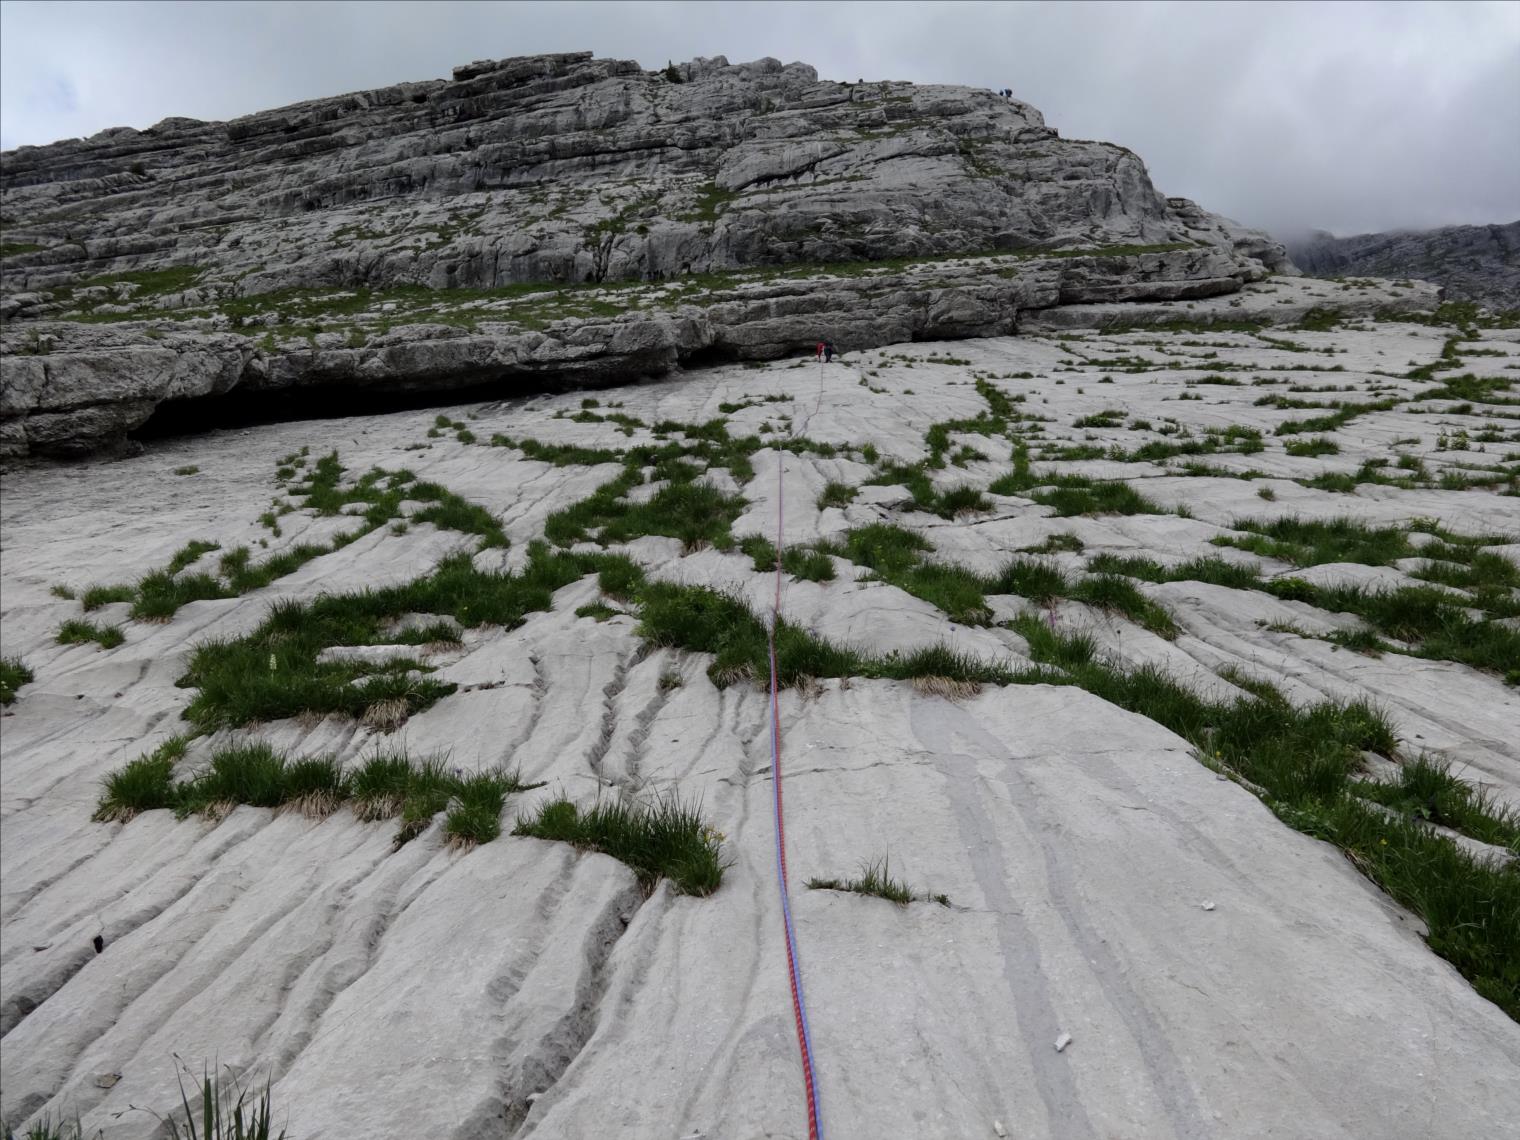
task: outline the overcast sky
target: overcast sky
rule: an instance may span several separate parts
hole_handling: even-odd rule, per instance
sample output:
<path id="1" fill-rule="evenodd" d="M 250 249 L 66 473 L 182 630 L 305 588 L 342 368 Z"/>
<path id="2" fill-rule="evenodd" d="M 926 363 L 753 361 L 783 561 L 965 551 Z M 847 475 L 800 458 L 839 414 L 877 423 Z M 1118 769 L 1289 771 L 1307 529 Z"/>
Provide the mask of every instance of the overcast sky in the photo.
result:
<path id="1" fill-rule="evenodd" d="M 1278 233 L 1311 226 L 1346 234 L 1393 228 L 1512 221 L 1520 216 L 1520 3 L 928 3 L 632 2 L 610 3 L 333 2 L 193 3 L 0 0 L 0 149 L 88 135 L 112 125 L 146 127 L 169 115 L 221 120 L 295 101 L 409 80 L 447 77 L 452 66 L 481 58 L 584 49 L 654 67 L 700 55 L 806 61 L 826 79 L 890 79 L 1012 88 L 1067 137 L 1105 139 L 1139 152 L 1159 190 Z"/>

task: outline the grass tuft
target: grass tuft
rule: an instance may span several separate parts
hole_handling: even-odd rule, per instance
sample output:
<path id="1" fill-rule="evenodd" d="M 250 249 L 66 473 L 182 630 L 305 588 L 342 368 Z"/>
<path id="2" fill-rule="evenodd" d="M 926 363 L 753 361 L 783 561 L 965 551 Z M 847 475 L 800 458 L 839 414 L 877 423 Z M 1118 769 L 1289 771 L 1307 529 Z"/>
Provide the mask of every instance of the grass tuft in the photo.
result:
<path id="1" fill-rule="evenodd" d="M 143 811 L 172 808 L 177 804 L 177 793 L 171 779 L 175 762 L 183 758 L 189 742 L 187 737 L 175 736 L 166 741 L 151 753 L 138 757 L 104 778 L 102 797 L 92 817 L 96 821 L 107 822 L 112 821 L 127 822 Z"/>
<path id="2" fill-rule="evenodd" d="M 491 841 L 499 836 L 501 829 L 500 816 L 506 796 L 522 787 L 516 776 L 502 771 L 487 771 L 456 781 L 452 789 L 454 801 L 448 810 L 443 829 L 447 844 L 454 849 L 467 850 L 477 844 Z"/>
<path id="3" fill-rule="evenodd" d="M 888 858 L 884 857 L 877 861 L 863 864 L 858 878 L 847 880 L 815 878 L 809 879 L 805 885 L 810 889 L 844 891 L 886 899 L 903 908 L 915 900 L 932 901 L 948 907 L 951 903 L 945 894 L 915 893 L 906 883 L 892 878 Z"/>
<path id="4" fill-rule="evenodd" d="M 241 1087 L 230 1068 L 226 1077 L 218 1078 L 207 1071 L 198 1079 L 190 1075 L 192 1088 L 187 1090 L 183 1074 L 179 1076 L 180 1109 L 161 1119 L 167 1140 L 285 1140 L 286 1130 L 275 1131 L 271 1106 L 271 1093 L 268 1084 L 258 1096 Z"/>
<path id="5" fill-rule="evenodd" d="M 98 643 L 101 648 L 108 649 L 121 645 L 126 640 L 119 627 L 101 627 L 81 619 L 71 619 L 61 624 L 55 638 L 59 644 L 80 644 L 92 641 Z"/>
<path id="6" fill-rule="evenodd" d="M 543 804 L 535 817 L 519 820 L 512 834 L 567 842 L 580 849 L 603 852 L 631 867 L 645 891 L 651 891 L 660 878 L 668 878 L 679 893 L 705 897 L 719 888 L 727 865 L 721 854 L 722 836 L 700 819 L 700 804 L 687 804 L 675 798 L 659 799 L 652 804 L 600 803 L 584 811 L 566 798 Z"/>
<path id="7" fill-rule="evenodd" d="M 1361 780 L 1353 786 L 1356 794 L 1395 810 L 1408 819 L 1436 824 L 1453 829 L 1480 841 L 1505 848 L 1520 857 L 1520 812 L 1496 802 L 1491 797 L 1452 774 L 1447 762 L 1425 756 L 1403 764 L 1396 784 Z"/>
<path id="8" fill-rule="evenodd" d="M 33 671 L 19 658 L 13 657 L 0 658 L 0 705 L 10 705 L 15 701 L 18 689 L 34 679 Z"/>

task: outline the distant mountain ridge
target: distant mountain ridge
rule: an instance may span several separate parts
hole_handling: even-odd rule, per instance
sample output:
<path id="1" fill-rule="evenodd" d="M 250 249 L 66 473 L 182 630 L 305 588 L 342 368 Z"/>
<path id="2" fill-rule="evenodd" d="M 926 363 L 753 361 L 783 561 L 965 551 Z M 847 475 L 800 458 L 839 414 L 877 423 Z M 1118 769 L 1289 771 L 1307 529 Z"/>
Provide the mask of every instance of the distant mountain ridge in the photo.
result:
<path id="1" fill-rule="evenodd" d="M 1307 274 L 1321 277 L 1351 275 L 1421 279 L 1442 285 L 1450 299 L 1473 301 L 1495 309 L 1520 309 L 1520 220 L 1505 224 L 1452 226 L 1426 231 L 1396 231 L 1339 238 L 1319 230 L 1302 239 L 1284 241 L 1294 263 Z"/>

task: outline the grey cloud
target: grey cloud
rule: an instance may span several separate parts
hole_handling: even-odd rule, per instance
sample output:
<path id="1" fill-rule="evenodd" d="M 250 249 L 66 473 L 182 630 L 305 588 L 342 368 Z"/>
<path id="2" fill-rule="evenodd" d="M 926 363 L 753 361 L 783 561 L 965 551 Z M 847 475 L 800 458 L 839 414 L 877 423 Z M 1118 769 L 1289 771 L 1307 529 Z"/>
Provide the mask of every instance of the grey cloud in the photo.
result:
<path id="1" fill-rule="evenodd" d="M 1501 222 L 1520 217 L 1520 5 L 1500 3 L 1233 4 L 707 3 L 162 3 L 59 4 L 0 2 L 0 147 L 35 144 L 121 125 L 143 127 L 171 114 L 218 120 L 289 102 L 401 81 L 441 77 L 468 60 L 584 48 L 654 66 L 699 55 L 805 60 L 830 79 L 885 78 L 1013 89 L 1067 136 L 1106 139 L 1129 147 L 1144 157 L 1159 188 L 1245 222 L 1283 232 L 1315 226 L 1341 233 L 1468 222 Z"/>

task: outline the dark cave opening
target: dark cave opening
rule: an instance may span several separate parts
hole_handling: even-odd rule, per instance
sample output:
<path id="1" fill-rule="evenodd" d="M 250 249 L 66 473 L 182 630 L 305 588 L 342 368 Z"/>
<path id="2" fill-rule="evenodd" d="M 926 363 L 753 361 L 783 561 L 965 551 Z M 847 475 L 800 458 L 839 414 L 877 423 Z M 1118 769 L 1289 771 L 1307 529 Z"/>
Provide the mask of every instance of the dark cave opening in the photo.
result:
<path id="1" fill-rule="evenodd" d="M 287 422 L 345 418 L 508 401 L 572 390 L 591 390 L 640 382 L 640 376 L 571 379 L 563 376 L 532 378 L 516 377 L 506 380 L 485 381 L 448 387 L 389 389 L 332 384 L 318 384 L 272 390 L 235 389 L 229 393 L 163 401 L 146 421 L 127 436 L 139 442 L 194 436 L 218 430 L 238 429 Z"/>

